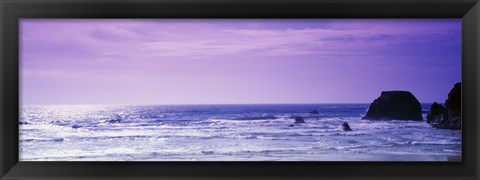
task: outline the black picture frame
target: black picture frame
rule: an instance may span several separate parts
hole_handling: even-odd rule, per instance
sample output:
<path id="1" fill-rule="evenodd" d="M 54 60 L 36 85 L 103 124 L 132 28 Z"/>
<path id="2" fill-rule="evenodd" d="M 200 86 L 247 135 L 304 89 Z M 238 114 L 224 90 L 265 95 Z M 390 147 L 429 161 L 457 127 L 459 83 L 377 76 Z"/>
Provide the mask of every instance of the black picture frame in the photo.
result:
<path id="1" fill-rule="evenodd" d="M 473 179 L 479 179 L 480 159 L 479 87 L 480 33 L 480 5 L 479 0 L 297 0 L 161 0 L 29 0 L 0 0 L 0 56 L 0 179 L 152 179 L 298 179 Z M 462 117 L 463 121 L 462 134 L 462 162 L 19 162 L 18 155 L 19 71 L 19 18 L 462 18 Z"/>

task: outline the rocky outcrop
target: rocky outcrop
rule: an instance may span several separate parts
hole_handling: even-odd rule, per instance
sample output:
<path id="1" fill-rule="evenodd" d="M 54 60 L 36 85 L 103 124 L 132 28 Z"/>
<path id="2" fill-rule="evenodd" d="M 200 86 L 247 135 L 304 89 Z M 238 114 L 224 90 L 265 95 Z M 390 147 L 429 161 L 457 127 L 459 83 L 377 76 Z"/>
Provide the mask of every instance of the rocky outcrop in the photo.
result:
<path id="1" fill-rule="evenodd" d="M 420 104 L 416 97 L 411 93 L 407 91 L 383 91 L 380 97 L 376 99 L 372 102 L 366 115 L 361 119 L 376 120 L 423 120 L 422 113 L 422 109 Z"/>
<path id="2" fill-rule="evenodd" d="M 431 123 L 434 120 L 439 118 L 443 118 L 443 115 L 445 111 L 445 109 L 442 105 L 437 103 L 438 102 L 434 102 L 431 106 L 429 111 L 427 115 L 427 123 Z"/>
<path id="3" fill-rule="evenodd" d="M 352 131 L 352 129 L 350 127 L 348 123 L 344 122 L 342 125 L 344 131 Z"/>
<path id="4" fill-rule="evenodd" d="M 449 93 L 448 96 L 447 100 L 445 102 L 445 112 L 443 113 L 443 117 L 439 118 L 436 118 L 429 123 L 431 123 L 433 127 L 443 129 L 449 129 L 460 130 L 461 128 L 461 83 L 456 83 Z"/>
<path id="5" fill-rule="evenodd" d="M 315 110 L 313 111 L 308 112 L 311 114 L 319 114 L 319 112 Z"/>
<path id="6" fill-rule="evenodd" d="M 294 120 L 295 118 L 295 123 L 305 123 L 304 118 L 300 117 L 295 117 Z"/>

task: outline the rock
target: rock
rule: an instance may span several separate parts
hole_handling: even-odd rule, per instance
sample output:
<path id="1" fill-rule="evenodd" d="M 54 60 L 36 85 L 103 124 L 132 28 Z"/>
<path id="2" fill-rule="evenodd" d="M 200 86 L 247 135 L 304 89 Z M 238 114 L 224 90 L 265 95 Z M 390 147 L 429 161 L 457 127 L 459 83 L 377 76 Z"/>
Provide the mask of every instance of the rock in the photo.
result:
<path id="1" fill-rule="evenodd" d="M 461 128 L 461 83 L 456 83 L 449 93 L 448 96 L 447 100 L 445 102 L 445 111 L 442 118 L 436 118 L 429 123 L 431 123 L 433 127 L 441 129 L 449 129 L 460 130 Z"/>
<path id="2" fill-rule="evenodd" d="M 80 128 L 83 126 L 77 125 L 76 124 L 71 126 L 71 127 L 75 129 Z"/>
<path id="3" fill-rule="evenodd" d="M 305 123 L 304 118 L 300 117 L 295 117 L 294 120 L 295 118 L 295 123 Z"/>
<path id="4" fill-rule="evenodd" d="M 216 152 L 212 151 L 200 151 L 204 154 L 214 154 Z"/>
<path id="5" fill-rule="evenodd" d="M 319 112 L 315 110 L 313 111 L 308 112 L 311 114 L 319 114 Z"/>
<path id="6" fill-rule="evenodd" d="M 417 121 L 423 120 L 422 114 L 422 110 L 421 106 L 419 102 L 413 94 L 407 91 L 383 91 L 380 97 L 376 99 L 372 102 L 366 115 L 361 119 L 376 120 L 419 120 Z"/>
<path id="7" fill-rule="evenodd" d="M 30 123 L 23 121 L 19 121 L 19 125 L 25 125 L 30 124 Z"/>
<path id="8" fill-rule="evenodd" d="M 352 131 L 352 129 L 350 127 L 348 123 L 344 122 L 342 125 L 344 131 Z"/>
<path id="9" fill-rule="evenodd" d="M 440 104 L 439 104 L 436 102 L 435 102 L 431 105 L 430 110 L 427 115 L 427 123 L 431 123 L 434 119 L 443 117 L 443 113 L 445 112 L 445 108 Z"/>
<path id="10" fill-rule="evenodd" d="M 294 125 L 292 124 L 287 127 L 294 127 Z"/>
<path id="11" fill-rule="evenodd" d="M 122 117 L 120 115 L 116 114 L 112 115 L 115 117 L 107 121 L 109 123 L 120 123 L 122 121 Z"/>
<path id="12" fill-rule="evenodd" d="M 109 120 L 108 123 L 120 123 L 121 121 L 121 119 L 111 119 L 113 120 Z"/>
<path id="13" fill-rule="evenodd" d="M 56 142 L 63 142 L 64 140 L 64 138 L 54 138 L 53 141 Z"/>

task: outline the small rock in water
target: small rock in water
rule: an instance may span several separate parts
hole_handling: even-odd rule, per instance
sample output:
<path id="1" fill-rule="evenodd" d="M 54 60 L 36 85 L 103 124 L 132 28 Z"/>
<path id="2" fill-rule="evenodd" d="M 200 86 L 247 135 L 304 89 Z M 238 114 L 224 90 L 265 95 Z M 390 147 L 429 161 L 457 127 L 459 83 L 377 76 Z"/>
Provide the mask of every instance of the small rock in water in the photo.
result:
<path id="1" fill-rule="evenodd" d="M 78 125 L 74 124 L 76 125 L 70 126 L 75 129 L 82 127 L 83 126 Z"/>
<path id="2" fill-rule="evenodd" d="M 30 123 L 22 121 L 19 121 L 19 125 L 23 125 L 30 124 Z"/>
<path id="3" fill-rule="evenodd" d="M 53 141 L 58 142 L 63 142 L 65 140 L 62 138 L 56 138 L 54 139 L 53 140 Z"/>
<path id="4" fill-rule="evenodd" d="M 114 115 L 115 117 L 116 118 L 112 118 L 111 120 L 108 120 L 108 123 L 120 123 L 122 119 L 122 117 L 121 116 L 117 114 L 118 115 Z"/>
<path id="5" fill-rule="evenodd" d="M 313 111 L 308 112 L 311 114 L 319 114 L 319 112 L 315 110 Z"/>
<path id="6" fill-rule="evenodd" d="M 119 119 L 112 119 L 114 120 L 109 120 L 108 123 L 119 123 L 122 121 Z"/>
<path id="7" fill-rule="evenodd" d="M 206 151 L 202 151 L 203 154 L 214 154 L 214 151 L 210 151 L 204 150 Z"/>
<path id="8" fill-rule="evenodd" d="M 344 122 L 342 125 L 344 131 L 352 131 L 352 129 L 350 127 L 348 123 Z"/>
<path id="9" fill-rule="evenodd" d="M 287 127 L 294 127 L 294 125 L 292 124 Z"/>
<path id="10" fill-rule="evenodd" d="M 304 118 L 300 117 L 295 117 L 294 120 L 295 118 L 295 123 L 305 123 Z"/>

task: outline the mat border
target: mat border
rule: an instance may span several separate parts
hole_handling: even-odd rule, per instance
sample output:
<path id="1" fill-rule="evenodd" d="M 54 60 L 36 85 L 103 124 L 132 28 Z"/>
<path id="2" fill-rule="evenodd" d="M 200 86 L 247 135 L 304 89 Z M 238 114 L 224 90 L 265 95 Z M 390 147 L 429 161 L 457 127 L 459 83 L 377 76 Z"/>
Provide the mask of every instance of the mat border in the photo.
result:
<path id="1" fill-rule="evenodd" d="M 125 0 L 0 0 L 0 141 L 0 179 L 51 179 L 55 178 L 66 179 L 166 179 L 170 178 L 181 179 L 301 179 L 406 179 L 479 179 L 479 128 L 479 69 L 480 33 L 479 29 L 480 7 L 478 0 L 312 0 L 287 1 L 283 0 L 175 0 L 143 0 L 137 1 Z M 448 162 L 18 162 L 18 111 L 19 88 L 18 20 L 22 18 L 462 18 L 462 73 L 463 155 L 463 163 Z"/>

